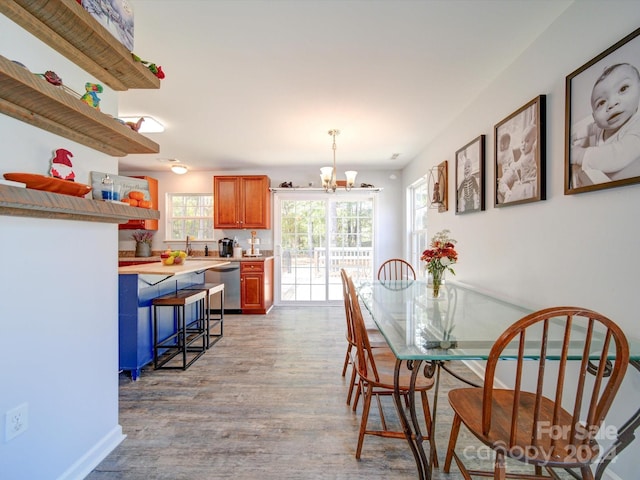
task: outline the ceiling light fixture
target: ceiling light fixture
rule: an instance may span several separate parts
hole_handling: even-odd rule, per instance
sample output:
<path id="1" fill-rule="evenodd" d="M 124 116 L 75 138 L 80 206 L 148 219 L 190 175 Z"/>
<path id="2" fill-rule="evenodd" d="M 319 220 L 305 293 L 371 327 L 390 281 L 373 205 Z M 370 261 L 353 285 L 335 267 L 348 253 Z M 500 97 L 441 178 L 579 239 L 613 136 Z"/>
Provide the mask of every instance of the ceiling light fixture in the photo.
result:
<path id="1" fill-rule="evenodd" d="M 187 173 L 188 169 L 185 165 L 179 164 L 178 164 L 170 166 L 173 173 L 181 175 Z"/>
<path id="2" fill-rule="evenodd" d="M 322 185 L 326 192 L 335 192 L 338 186 L 344 186 L 347 191 L 351 190 L 355 182 L 357 171 L 346 171 L 344 176 L 348 179 L 339 181 L 336 178 L 337 174 L 336 165 L 336 144 L 335 137 L 341 132 L 335 128 L 327 132 L 332 136 L 333 140 L 332 148 L 333 152 L 333 167 L 322 167 L 320 177 L 321 175 Z"/>
<path id="3" fill-rule="evenodd" d="M 140 133 L 160 133 L 164 132 L 165 128 L 161 123 L 152 117 L 148 116 L 128 116 L 126 117 L 117 117 L 122 121 L 126 123 L 136 124 L 142 117 L 143 120 L 138 131 Z"/>
<path id="4" fill-rule="evenodd" d="M 171 171 L 176 174 L 180 175 L 184 174 L 188 172 L 188 168 L 187 165 L 180 163 L 180 161 L 176 159 L 170 159 L 167 161 L 171 163 Z"/>

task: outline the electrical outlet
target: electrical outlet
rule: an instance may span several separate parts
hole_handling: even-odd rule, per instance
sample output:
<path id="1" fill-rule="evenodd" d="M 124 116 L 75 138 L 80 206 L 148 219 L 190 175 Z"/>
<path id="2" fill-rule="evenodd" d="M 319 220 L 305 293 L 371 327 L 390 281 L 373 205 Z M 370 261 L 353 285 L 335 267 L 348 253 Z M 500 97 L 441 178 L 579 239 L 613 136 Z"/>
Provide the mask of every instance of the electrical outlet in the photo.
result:
<path id="1" fill-rule="evenodd" d="M 6 412 L 5 417 L 5 441 L 13 440 L 12 439 L 26 431 L 28 427 L 28 403 L 24 403 Z"/>

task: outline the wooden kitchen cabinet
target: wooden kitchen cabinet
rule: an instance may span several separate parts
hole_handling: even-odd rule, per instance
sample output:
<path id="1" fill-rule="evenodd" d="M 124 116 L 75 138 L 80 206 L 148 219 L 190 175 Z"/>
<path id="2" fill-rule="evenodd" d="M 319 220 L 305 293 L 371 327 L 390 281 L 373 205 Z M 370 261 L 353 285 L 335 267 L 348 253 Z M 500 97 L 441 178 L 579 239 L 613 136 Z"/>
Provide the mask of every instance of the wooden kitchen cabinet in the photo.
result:
<path id="1" fill-rule="evenodd" d="M 271 229 L 271 207 L 270 180 L 268 176 L 259 175 L 251 176 L 214 176 L 213 190 L 214 194 L 214 229 Z"/>
<path id="2" fill-rule="evenodd" d="M 273 258 L 269 258 L 262 261 L 246 261 L 240 262 L 241 270 L 241 309 L 243 314 L 247 313 L 266 314 L 271 308 L 273 304 Z"/>
<path id="3" fill-rule="evenodd" d="M 158 220 L 156 219 L 152 220 L 134 219 L 119 225 L 119 229 L 124 230 L 131 230 L 136 229 L 158 231 Z M 147 180 L 149 185 L 150 200 L 152 204 L 150 210 L 158 210 L 158 182 L 155 178 L 144 176 L 132 176 L 132 178 L 137 178 Z"/>

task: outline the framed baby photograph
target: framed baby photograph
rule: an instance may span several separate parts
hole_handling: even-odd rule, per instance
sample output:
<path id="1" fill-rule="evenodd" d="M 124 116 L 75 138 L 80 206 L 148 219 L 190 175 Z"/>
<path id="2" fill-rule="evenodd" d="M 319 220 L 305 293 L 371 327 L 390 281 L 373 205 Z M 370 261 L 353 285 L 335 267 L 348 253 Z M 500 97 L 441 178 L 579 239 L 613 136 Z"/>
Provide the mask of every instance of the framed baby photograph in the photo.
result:
<path id="1" fill-rule="evenodd" d="M 485 194 L 484 169 L 485 163 L 485 135 L 480 135 L 469 143 L 457 151 L 455 155 L 456 203 L 456 214 L 463 214 L 481 211 L 485 210 L 485 204 L 484 200 Z"/>
<path id="2" fill-rule="evenodd" d="M 494 127 L 494 137 L 495 141 L 494 156 L 495 187 L 494 206 L 499 207 L 528 203 L 546 199 L 545 124 L 545 108 L 546 96 L 541 94 L 508 116 Z"/>
<path id="3" fill-rule="evenodd" d="M 565 168 L 564 195 L 604 189 L 640 182 L 640 120 L 638 110 L 640 99 L 640 27 L 566 77 L 565 124 Z"/>

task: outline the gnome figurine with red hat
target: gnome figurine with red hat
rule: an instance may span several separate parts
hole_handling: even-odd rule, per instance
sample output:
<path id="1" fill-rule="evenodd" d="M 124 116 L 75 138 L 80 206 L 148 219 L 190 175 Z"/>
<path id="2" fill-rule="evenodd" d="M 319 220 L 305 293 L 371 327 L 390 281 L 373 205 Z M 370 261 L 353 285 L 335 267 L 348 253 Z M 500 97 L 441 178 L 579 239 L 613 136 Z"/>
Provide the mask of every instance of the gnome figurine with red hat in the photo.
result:
<path id="1" fill-rule="evenodd" d="M 65 149 L 57 149 L 51 163 L 50 175 L 55 178 L 71 181 L 75 181 L 75 174 L 73 171 L 70 157 L 74 157 L 72 153 Z"/>

